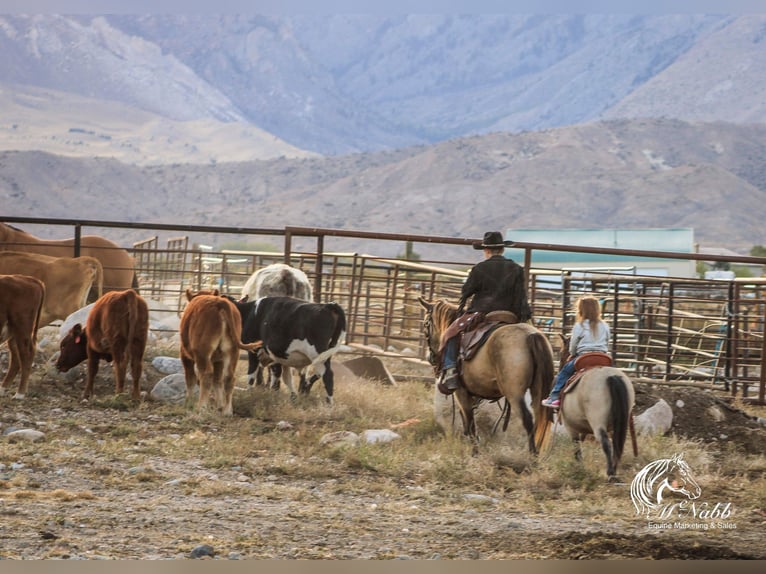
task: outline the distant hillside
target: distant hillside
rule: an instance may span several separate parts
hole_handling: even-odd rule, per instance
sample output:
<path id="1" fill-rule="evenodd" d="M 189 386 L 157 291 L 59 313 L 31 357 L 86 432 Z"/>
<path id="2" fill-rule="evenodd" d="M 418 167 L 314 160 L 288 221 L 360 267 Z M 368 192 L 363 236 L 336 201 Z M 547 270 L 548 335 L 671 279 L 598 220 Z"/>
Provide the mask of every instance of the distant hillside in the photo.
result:
<path id="1" fill-rule="evenodd" d="M 308 157 L 316 154 L 298 149 L 250 124 L 239 122 L 225 123 L 210 119 L 176 121 L 120 103 L 91 99 L 53 90 L 15 86 L 7 87 L 0 86 L 0 108 L 6 121 L 0 122 L 0 150 L 37 150 L 70 157 L 111 157 L 123 162 L 143 165 L 163 163 L 214 163 L 220 160 L 239 161 L 285 157 Z"/>
<path id="2" fill-rule="evenodd" d="M 696 240 L 704 246 L 727 247 L 746 254 L 753 245 L 766 243 L 763 218 L 766 189 L 766 127 L 653 120 L 603 122 L 515 135 L 498 133 L 385 152 L 325 158 L 282 159 L 203 165 L 130 166 L 113 160 L 65 158 L 37 152 L 0 152 L 0 202 L 3 215 L 185 223 L 280 228 L 289 225 L 479 238 L 486 229 L 606 227 L 694 227 Z M 342 248 L 363 252 L 371 245 L 356 241 Z M 375 253 L 394 256 L 401 246 L 392 244 L 390 253 Z"/>
<path id="3" fill-rule="evenodd" d="M 263 131 L 279 139 L 270 157 L 295 155 L 284 144 L 324 154 L 341 154 L 399 148 L 500 131 L 535 131 L 608 119 L 675 118 L 687 121 L 766 123 L 766 15 L 686 14 L 675 15 L 447 14 L 415 15 L 113 15 L 72 16 L 32 14 L 0 16 L 0 80 L 4 93 L 0 149 L 36 149 L 87 156 L 110 152 L 124 160 L 144 162 L 149 155 L 166 162 L 237 161 L 262 156 Z M 73 117 L 74 108 L 94 110 L 93 127 L 83 118 Z M 73 123 L 81 138 L 59 134 Z M 68 139 L 65 152 L 52 137 Z M 17 92 L 22 96 L 13 106 L 6 107 Z M 121 143 L 105 146 L 106 135 Z M 174 140 L 164 151 L 160 140 Z M 88 99 L 69 100 L 64 94 Z"/>

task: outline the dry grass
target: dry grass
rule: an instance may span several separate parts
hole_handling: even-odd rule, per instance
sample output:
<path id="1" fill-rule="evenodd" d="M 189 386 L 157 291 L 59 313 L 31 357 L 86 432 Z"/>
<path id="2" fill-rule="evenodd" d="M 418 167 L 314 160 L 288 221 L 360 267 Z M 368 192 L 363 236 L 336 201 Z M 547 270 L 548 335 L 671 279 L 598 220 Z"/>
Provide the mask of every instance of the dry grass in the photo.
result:
<path id="1" fill-rule="evenodd" d="M 764 517 L 762 493 L 766 491 L 766 455 L 744 455 L 735 449 L 680 439 L 674 436 L 640 438 L 638 457 L 627 448 L 619 469 L 621 482 L 606 482 L 604 455 L 593 440 L 583 444 L 583 462 L 575 461 L 571 441 L 557 434 L 550 449 L 537 458 L 529 455 L 518 423 L 510 426 L 513 440 L 506 444 L 484 439 L 474 455 L 472 445 L 462 437 L 445 433 L 434 420 L 432 386 L 411 381 L 391 387 L 365 381 L 336 385 L 334 406 L 325 404 L 323 389 L 315 387 L 310 395 L 291 402 L 287 392 L 238 388 L 234 397 L 234 416 L 227 419 L 212 411 L 197 412 L 190 408 L 152 403 L 133 404 L 124 397 L 114 397 L 108 369 L 91 405 L 81 405 L 75 393 L 32 397 L 22 405 L 3 399 L 4 409 L 12 406 L 23 420 L 45 422 L 46 440 L 38 443 L 6 443 L 0 455 L 7 471 L 0 471 L 0 499 L 33 504 L 51 514 L 50 520 L 76 513 L 84 524 L 89 519 L 84 508 L 111 504 L 107 492 L 133 493 L 134 514 L 155 515 L 157 506 L 170 505 L 173 492 L 212 505 L 224 500 L 227 506 L 257 499 L 290 509 L 294 521 L 346 521 L 329 513 L 314 488 L 329 496 L 374 498 L 380 512 L 406 516 L 421 508 L 438 508 L 448 526 L 451 513 L 461 517 L 483 512 L 492 515 L 535 517 L 547 522 L 561 520 L 565 532 L 572 517 L 586 517 L 594 524 L 621 522 L 637 531 L 646 524 L 634 516 L 629 494 L 629 483 L 638 470 L 652 461 L 682 451 L 708 499 L 732 501 L 741 529 L 762 528 Z M 320 444 L 324 434 L 339 431 L 363 432 L 368 429 L 394 429 L 401 437 L 393 442 L 335 448 Z M 242 530 L 238 546 L 267 544 L 258 533 Z M 43 472 L 7 472 L 12 463 Z M 68 552 L 51 547 L 48 557 L 61 557 Z"/>

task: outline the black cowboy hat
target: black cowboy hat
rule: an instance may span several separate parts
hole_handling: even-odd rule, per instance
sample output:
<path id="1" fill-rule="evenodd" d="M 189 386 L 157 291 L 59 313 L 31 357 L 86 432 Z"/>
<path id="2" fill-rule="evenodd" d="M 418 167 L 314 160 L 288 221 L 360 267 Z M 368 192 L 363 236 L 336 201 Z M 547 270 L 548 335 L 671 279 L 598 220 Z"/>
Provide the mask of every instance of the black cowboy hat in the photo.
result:
<path id="1" fill-rule="evenodd" d="M 477 242 L 473 243 L 473 248 L 478 250 L 488 248 L 492 249 L 511 246 L 513 242 L 509 240 L 504 240 L 501 232 L 497 231 L 489 231 L 484 234 L 483 242 Z"/>

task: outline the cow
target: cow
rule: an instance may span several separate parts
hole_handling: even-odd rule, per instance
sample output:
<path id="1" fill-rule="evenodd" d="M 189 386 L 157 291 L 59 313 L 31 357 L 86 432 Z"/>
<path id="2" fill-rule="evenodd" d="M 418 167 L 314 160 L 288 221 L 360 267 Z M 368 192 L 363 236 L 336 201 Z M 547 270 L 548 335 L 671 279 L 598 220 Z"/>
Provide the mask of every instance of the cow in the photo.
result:
<path id="1" fill-rule="evenodd" d="M 82 397 L 86 401 L 92 397 L 94 381 L 99 368 L 100 359 L 113 363 L 116 393 L 123 393 L 127 369 L 129 364 L 133 384 L 131 398 L 136 401 L 140 400 L 140 380 L 142 373 L 142 363 L 148 335 L 149 319 L 148 305 L 144 299 L 132 289 L 123 291 L 111 291 L 101 296 L 94 304 L 88 316 L 85 328 L 79 323 L 75 324 L 60 342 L 60 354 L 55 366 L 61 372 L 66 372 L 87 359 L 87 375 L 86 384 Z"/>
<path id="2" fill-rule="evenodd" d="M 96 258 L 101 263 L 103 271 L 104 291 L 121 290 L 132 288 L 137 290 L 138 286 L 134 259 L 128 252 L 109 240 L 97 235 L 85 235 L 80 238 L 80 256 L 88 256 Z M 74 239 L 51 240 L 37 238 L 29 233 L 4 223 L 0 223 L 0 251 L 13 251 L 42 254 L 54 257 L 74 257 Z"/>
<path id="3" fill-rule="evenodd" d="M 253 301 L 262 297 L 281 296 L 288 296 L 307 301 L 313 301 L 313 293 L 311 283 L 303 271 L 283 263 L 275 263 L 255 271 L 248 279 L 242 289 L 242 300 L 248 300 Z M 263 370 L 259 364 L 253 373 L 248 373 L 248 382 L 249 386 L 263 384 Z M 275 364 L 271 366 L 271 388 L 278 388 L 282 372 L 282 365 Z"/>
<path id="4" fill-rule="evenodd" d="M 194 388 L 199 384 L 200 389 L 197 407 L 198 412 L 207 405 L 211 392 L 224 417 L 233 415 L 232 399 L 236 367 L 240 350 L 255 351 L 258 345 L 243 345 L 241 338 L 242 323 L 240 314 L 234 304 L 227 298 L 219 295 L 217 290 L 193 293 L 187 288 L 186 295 L 188 302 L 183 312 L 179 329 L 181 342 L 180 349 L 180 356 L 184 369 L 187 392 L 187 404 L 191 399 Z"/>
<path id="5" fill-rule="evenodd" d="M 313 293 L 311 283 L 303 271 L 283 263 L 275 263 L 255 271 L 248 279 L 242 288 L 241 297 L 255 300 L 262 297 L 279 296 L 288 296 L 307 301 L 313 301 Z"/>
<path id="6" fill-rule="evenodd" d="M 315 303 L 303 301 L 292 297 L 265 297 L 252 301 L 242 301 L 235 303 L 243 319 L 242 340 L 246 343 L 255 342 L 257 350 L 256 356 L 250 355 L 248 373 L 253 374 L 257 363 L 267 366 L 275 363 L 305 372 L 312 368 L 315 374 L 308 380 L 302 375 L 299 390 L 307 394 L 316 380 L 322 377 L 328 403 L 333 404 L 334 379 L 331 364 L 331 358 L 345 341 L 346 320 L 344 310 L 336 303 Z M 296 396 L 289 374 L 286 370 L 286 382 L 292 397 Z"/>
<path id="7" fill-rule="evenodd" d="M 13 399 L 23 399 L 26 394 L 35 351 L 37 333 L 45 297 L 45 285 L 37 278 L 21 275 L 0 275 L 0 344 L 7 341 L 10 352 L 8 370 L 0 387 L 0 396 L 7 390 L 20 370 L 20 379 L 17 391 L 14 395 Z"/>
<path id="8" fill-rule="evenodd" d="M 57 258 L 39 254 L 6 251 L 0 253 L 0 274 L 20 274 L 34 277 L 44 282 L 46 294 L 40 319 L 39 326 L 45 326 L 56 320 L 62 320 L 87 304 L 88 294 L 93 287 L 98 298 L 103 292 L 103 270 L 100 262 L 96 258 L 85 256 L 76 258 L 64 257 Z"/>

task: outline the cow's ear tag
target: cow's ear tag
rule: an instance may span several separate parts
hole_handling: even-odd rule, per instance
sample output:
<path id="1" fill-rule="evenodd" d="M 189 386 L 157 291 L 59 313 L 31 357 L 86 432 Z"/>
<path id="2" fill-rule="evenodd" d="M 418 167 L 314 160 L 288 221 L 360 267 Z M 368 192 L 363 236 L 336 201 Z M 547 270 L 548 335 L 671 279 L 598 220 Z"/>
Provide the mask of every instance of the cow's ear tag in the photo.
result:
<path id="1" fill-rule="evenodd" d="M 79 336 L 76 336 L 75 341 L 76 344 L 79 344 L 81 340 L 81 336 L 77 335 Z"/>

